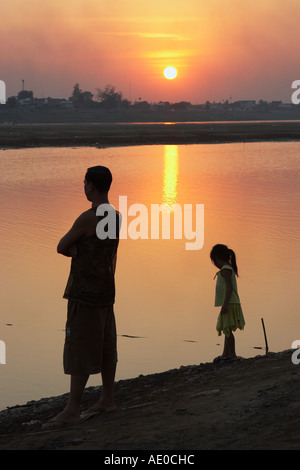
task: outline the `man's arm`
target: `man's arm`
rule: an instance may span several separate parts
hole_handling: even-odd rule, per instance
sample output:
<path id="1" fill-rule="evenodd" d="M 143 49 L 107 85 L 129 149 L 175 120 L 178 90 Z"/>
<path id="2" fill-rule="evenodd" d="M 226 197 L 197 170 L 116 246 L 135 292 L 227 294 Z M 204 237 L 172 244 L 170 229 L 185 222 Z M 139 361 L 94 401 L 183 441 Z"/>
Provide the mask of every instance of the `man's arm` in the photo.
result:
<path id="1" fill-rule="evenodd" d="M 88 230 L 88 214 L 83 212 L 76 220 L 71 228 L 62 238 L 59 242 L 57 248 L 57 252 L 65 256 L 72 257 L 76 256 L 77 253 L 76 244 L 83 236 L 85 236 Z"/>

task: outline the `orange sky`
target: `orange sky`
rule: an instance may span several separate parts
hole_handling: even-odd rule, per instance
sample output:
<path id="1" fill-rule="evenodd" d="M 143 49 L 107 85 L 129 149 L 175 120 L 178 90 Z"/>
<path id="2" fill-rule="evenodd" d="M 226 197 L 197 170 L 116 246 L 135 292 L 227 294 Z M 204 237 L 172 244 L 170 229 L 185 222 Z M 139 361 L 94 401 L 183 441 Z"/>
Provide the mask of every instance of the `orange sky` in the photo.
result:
<path id="1" fill-rule="evenodd" d="M 6 82 L 7 97 L 19 93 L 24 78 L 26 89 L 33 90 L 36 97 L 69 97 L 77 81 L 82 89 L 95 93 L 96 88 L 103 88 L 108 84 L 113 85 L 132 101 L 139 98 L 149 101 L 169 100 L 174 102 L 184 100 L 199 103 L 210 101 L 249 99 L 281 100 L 291 102 L 291 83 L 300 77 L 298 56 L 300 4 L 299 0 L 210 0 L 206 2 L 198 0 L 116 0 L 112 2 L 104 0 L 3 0 L 1 7 L 0 52 L 1 61 L 0 78 Z M 178 78 L 172 81 L 164 79 L 163 71 L 169 64 L 178 68 Z"/>

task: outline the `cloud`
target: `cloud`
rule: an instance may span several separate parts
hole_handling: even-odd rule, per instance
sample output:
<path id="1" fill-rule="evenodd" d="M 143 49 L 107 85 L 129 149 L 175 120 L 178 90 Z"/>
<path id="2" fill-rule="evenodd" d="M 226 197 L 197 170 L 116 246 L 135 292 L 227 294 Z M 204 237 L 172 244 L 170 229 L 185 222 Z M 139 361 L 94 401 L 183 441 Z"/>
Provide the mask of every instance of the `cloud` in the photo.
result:
<path id="1" fill-rule="evenodd" d="M 183 49 L 179 50 L 168 50 L 160 51 L 162 50 L 143 53 L 143 57 L 145 58 L 152 59 L 172 59 L 186 57 L 190 57 L 198 55 L 198 51 L 190 49 Z"/>
<path id="2" fill-rule="evenodd" d="M 121 32 L 105 31 L 107 32 L 105 32 L 101 31 L 96 33 L 100 35 L 111 36 L 130 36 L 143 38 L 150 39 L 166 39 L 182 41 L 190 40 L 191 39 L 182 34 L 157 33 L 132 32 Z"/>

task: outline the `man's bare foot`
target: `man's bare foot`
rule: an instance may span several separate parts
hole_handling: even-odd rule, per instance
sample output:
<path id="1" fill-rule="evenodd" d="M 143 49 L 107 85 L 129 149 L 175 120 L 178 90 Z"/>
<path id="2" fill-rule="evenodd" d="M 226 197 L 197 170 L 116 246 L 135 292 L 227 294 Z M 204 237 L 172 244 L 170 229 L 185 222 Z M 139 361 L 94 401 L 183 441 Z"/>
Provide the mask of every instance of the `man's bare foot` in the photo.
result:
<path id="1" fill-rule="evenodd" d="M 81 414 L 81 417 L 86 417 L 90 415 L 104 413 L 108 413 L 116 411 L 116 406 L 114 402 L 114 401 L 105 402 L 105 401 L 100 399 L 97 403 Z"/>
<path id="2" fill-rule="evenodd" d="M 56 416 L 50 420 L 42 426 L 42 429 L 54 429 L 59 428 L 66 427 L 78 424 L 80 421 L 80 416 L 76 413 L 77 414 L 69 413 L 64 410 Z"/>

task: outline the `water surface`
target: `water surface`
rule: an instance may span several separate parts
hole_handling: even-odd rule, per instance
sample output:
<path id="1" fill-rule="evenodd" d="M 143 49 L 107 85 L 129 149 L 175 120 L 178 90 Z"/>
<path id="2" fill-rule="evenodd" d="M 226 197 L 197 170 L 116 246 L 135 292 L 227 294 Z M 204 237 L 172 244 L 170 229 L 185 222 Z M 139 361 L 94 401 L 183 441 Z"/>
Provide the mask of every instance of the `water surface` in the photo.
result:
<path id="1" fill-rule="evenodd" d="M 214 243 L 225 243 L 236 251 L 240 274 L 239 289 L 246 321 L 245 331 L 236 333 L 237 354 L 247 357 L 260 353 L 254 346 L 265 346 L 260 318 L 264 317 L 270 349 L 274 351 L 290 348 L 292 342 L 300 337 L 298 306 L 299 264 L 300 142 L 176 146 L 148 146 L 104 149 L 88 148 L 39 148 L 0 151 L 0 196 L 1 200 L 0 249 L 1 263 L 0 272 L 1 294 L 0 338 L 6 345 L 6 364 L 0 365 L 1 383 L 0 409 L 31 400 L 67 392 L 70 378 L 63 375 L 62 356 L 67 303 L 62 297 L 68 275 L 70 260 L 56 253 L 57 243 L 70 227 L 78 214 L 89 207 L 83 192 L 83 179 L 87 167 L 100 164 L 109 166 L 114 177 L 109 200 L 118 209 L 119 196 L 127 196 L 127 205 L 142 204 L 149 208 L 153 204 L 193 204 L 204 204 L 204 246 L 200 251 L 185 250 L 185 240 L 123 239 L 120 244 L 116 277 L 117 294 L 115 309 L 118 331 L 119 358 L 117 380 L 207 361 L 221 353 L 223 337 L 218 337 L 215 328 L 218 311 L 214 306 L 215 269 L 209 259 L 209 252 Z M 99 377 L 90 380 L 90 385 L 99 384 Z"/>

